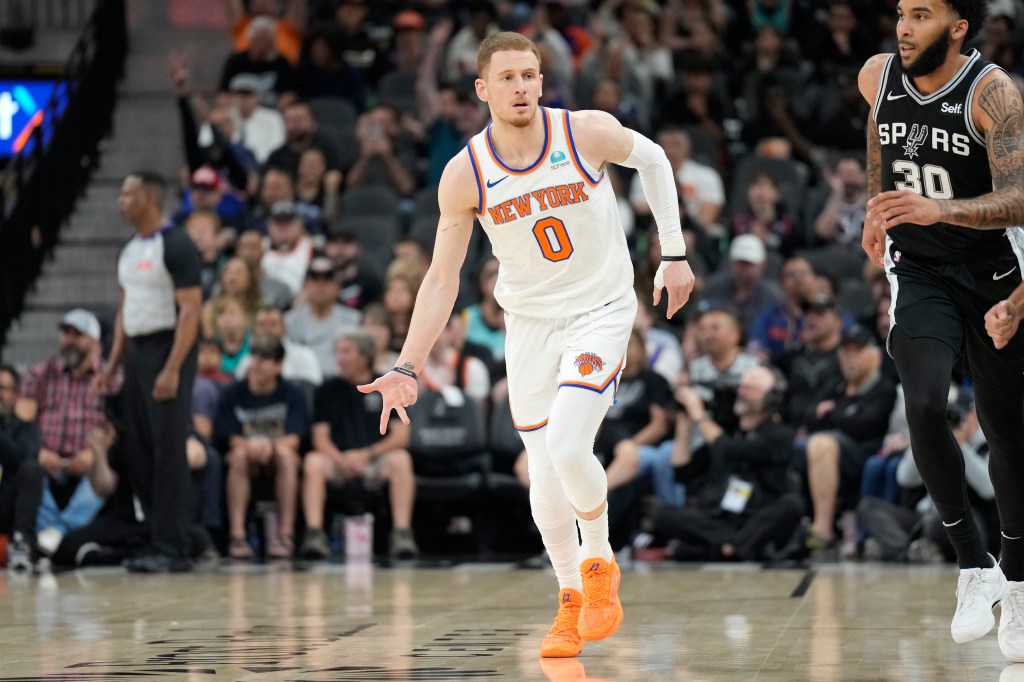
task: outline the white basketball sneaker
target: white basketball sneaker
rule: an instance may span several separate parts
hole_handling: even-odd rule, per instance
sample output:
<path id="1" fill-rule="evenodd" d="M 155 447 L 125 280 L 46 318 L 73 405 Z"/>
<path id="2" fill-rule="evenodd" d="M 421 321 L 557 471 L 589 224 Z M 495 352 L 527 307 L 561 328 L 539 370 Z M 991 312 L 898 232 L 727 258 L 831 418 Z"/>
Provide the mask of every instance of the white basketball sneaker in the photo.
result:
<path id="1" fill-rule="evenodd" d="M 963 643 L 975 640 L 987 634 L 995 624 L 995 618 L 991 609 L 1005 597 L 1009 589 L 1009 584 L 995 560 L 989 555 L 994 564 L 991 568 L 960 569 L 957 591 L 958 605 L 951 624 L 951 635 L 955 642 Z"/>
<path id="2" fill-rule="evenodd" d="M 1008 590 L 1001 603 L 1001 614 L 998 632 L 998 641 L 1000 649 L 1006 658 L 1013 662 L 1020 663 L 1024 662 L 1024 582 L 1008 582 Z"/>

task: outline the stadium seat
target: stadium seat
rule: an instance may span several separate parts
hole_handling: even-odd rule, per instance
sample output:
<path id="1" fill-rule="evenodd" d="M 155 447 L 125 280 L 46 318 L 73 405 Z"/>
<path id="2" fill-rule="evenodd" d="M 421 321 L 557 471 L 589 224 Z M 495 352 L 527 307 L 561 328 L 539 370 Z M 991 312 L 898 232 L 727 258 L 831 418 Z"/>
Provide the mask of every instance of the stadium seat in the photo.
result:
<path id="1" fill-rule="evenodd" d="M 320 97 L 309 100 L 309 104 L 315 115 L 320 126 L 334 129 L 343 132 L 354 132 L 357 116 L 357 112 L 353 104 L 346 99 L 339 97 Z"/>

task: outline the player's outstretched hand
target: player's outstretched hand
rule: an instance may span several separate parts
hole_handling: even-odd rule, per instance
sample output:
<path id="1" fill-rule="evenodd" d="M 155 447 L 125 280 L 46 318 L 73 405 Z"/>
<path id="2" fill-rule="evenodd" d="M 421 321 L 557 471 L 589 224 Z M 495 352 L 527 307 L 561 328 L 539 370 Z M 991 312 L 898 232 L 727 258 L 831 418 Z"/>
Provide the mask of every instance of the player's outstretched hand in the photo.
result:
<path id="1" fill-rule="evenodd" d="M 867 204 L 867 216 L 866 220 L 878 224 L 882 230 L 887 230 L 898 225 L 908 223 L 925 226 L 934 224 L 941 221 L 941 211 L 938 203 L 934 200 L 908 190 L 883 192 L 870 199 Z"/>
<path id="2" fill-rule="evenodd" d="M 383 398 L 383 404 L 380 425 L 380 434 L 385 434 L 392 410 L 396 411 L 404 424 L 408 425 L 410 421 L 405 408 L 416 403 L 417 397 L 417 383 L 415 379 L 395 371 L 390 371 L 369 384 L 357 386 L 358 390 L 363 393 L 380 392 Z"/>
<path id="3" fill-rule="evenodd" d="M 1003 300 L 994 305 L 984 316 L 986 330 L 993 341 L 996 349 L 1003 349 L 1017 332 L 1020 321 L 1020 315 L 1016 307 L 1007 301 Z"/>
<path id="4" fill-rule="evenodd" d="M 668 295 L 668 305 L 666 318 L 670 319 L 688 301 L 696 280 L 689 265 L 686 261 L 670 261 L 661 263 L 654 279 L 653 303 L 656 307 L 659 303 L 662 295 L 662 288 L 667 289 Z"/>

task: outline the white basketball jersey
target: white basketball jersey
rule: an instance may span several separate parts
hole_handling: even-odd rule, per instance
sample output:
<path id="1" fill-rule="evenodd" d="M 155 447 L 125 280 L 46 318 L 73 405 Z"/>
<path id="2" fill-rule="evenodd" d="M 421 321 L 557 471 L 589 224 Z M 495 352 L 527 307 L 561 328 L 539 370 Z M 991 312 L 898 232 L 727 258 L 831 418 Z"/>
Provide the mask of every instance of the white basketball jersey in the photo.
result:
<path id="1" fill-rule="evenodd" d="M 568 111 L 540 107 L 538 113 L 544 124 L 544 145 L 541 154 L 528 168 L 512 169 L 500 159 L 491 141 L 490 126 L 469 141 L 468 148 L 477 183 L 479 220 L 492 244 L 493 252 L 500 264 L 494 296 L 508 312 L 535 317 L 558 318 L 582 314 L 622 297 L 633 286 L 633 271 L 611 181 L 587 165 L 573 144 Z"/>

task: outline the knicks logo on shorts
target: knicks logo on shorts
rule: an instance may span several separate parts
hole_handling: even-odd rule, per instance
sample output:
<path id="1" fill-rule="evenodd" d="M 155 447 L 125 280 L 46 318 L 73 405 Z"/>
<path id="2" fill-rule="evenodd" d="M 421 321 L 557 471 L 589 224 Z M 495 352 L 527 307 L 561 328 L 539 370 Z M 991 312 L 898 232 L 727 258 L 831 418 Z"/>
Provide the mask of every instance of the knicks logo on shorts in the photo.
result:
<path id="1" fill-rule="evenodd" d="M 582 376 L 587 376 L 591 374 L 595 371 L 601 371 L 605 362 L 597 355 L 593 353 L 582 353 L 575 359 L 574 364 L 578 369 Z"/>

